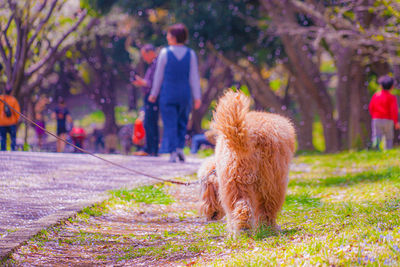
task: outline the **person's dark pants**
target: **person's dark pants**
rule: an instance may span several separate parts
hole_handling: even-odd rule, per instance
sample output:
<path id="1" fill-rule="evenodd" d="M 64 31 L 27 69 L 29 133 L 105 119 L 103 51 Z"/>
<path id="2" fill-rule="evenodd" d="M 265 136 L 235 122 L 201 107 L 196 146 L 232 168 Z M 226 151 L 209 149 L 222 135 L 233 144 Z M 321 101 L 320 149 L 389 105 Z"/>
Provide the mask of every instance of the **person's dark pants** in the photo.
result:
<path id="1" fill-rule="evenodd" d="M 145 98 L 145 111 L 144 126 L 146 133 L 146 143 L 145 152 L 149 154 L 150 155 L 154 156 L 158 155 L 159 145 L 159 129 L 158 125 L 159 115 L 159 105 L 158 100 L 156 103 L 152 103 L 148 101 L 148 95 L 146 95 Z"/>
<path id="2" fill-rule="evenodd" d="M 201 145 L 207 145 L 211 146 L 212 144 L 206 139 L 205 134 L 197 134 L 192 137 L 191 153 L 194 154 L 196 154 L 198 151 Z"/>
<path id="3" fill-rule="evenodd" d="M 1 145 L 1 150 L 4 151 L 6 150 L 7 137 L 7 133 L 11 134 L 10 135 L 11 141 L 11 150 L 14 151 L 16 150 L 16 125 L 12 125 L 10 126 L 0 126 Z"/>
<path id="4" fill-rule="evenodd" d="M 79 148 L 83 149 L 83 140 L 80 138 L 72 138 L 74 145 Z M 82 152 L 78 149 L 74 147 L 74 153 L 79 153 Z"/>
<path id="5" fill-rule="evenodd" d="M 186 129 L 189 115 L 191 107 L 189 101 L 184 101 L 188 103 L 179 104 L 165 103 L 160 103 L 161 114 L 164 126 L 164 132 L 163 136 L 166 140 L 168 149 L 168 153 L 174 152 L 178 149 L 183 149 L 185 142 Z"/>

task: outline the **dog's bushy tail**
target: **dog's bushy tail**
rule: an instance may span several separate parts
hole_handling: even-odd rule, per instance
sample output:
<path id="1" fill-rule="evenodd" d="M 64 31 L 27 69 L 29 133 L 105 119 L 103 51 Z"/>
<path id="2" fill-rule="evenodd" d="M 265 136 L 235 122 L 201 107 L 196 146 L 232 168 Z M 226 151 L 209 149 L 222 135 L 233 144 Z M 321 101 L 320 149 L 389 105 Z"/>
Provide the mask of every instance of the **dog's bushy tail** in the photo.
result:
<path id="1" fill-rule="evenodd" d="M 250 99 L 241 92 L 227 91 L 220 99 L 217 106 L 216 110 L 213 115 L 214 121 L 213 128 L 217 130 L 226 137 L 227 143 L 228 146 L 235 151 L 247 151 L 248 135 L 245 119 L 246 114 L 249 112 L 250 103 Z"/>

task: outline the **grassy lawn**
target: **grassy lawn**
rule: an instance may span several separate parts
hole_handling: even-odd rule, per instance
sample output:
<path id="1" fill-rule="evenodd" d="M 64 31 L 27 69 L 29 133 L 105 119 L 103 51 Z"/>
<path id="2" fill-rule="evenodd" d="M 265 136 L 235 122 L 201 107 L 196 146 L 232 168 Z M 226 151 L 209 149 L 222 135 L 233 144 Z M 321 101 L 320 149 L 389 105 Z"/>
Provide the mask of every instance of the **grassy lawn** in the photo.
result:
<path id="1" fill-rule="evenodd" d="M 92 264 L 161 266 L 165 265 L 258 266 L 272 265 L 291 266 L 311 265 L 332 266 L 350 266 L 361 265 L 380 266 L 385 265 L 396 266 L 400 264 L 400 149 L 382 152 L 350 152 L 331 155 L 317 155 L 299 156 L 294 159 L 286 201 L 278 220 L 282 230 L 277 235 L 263 228 L 250 235 L 243 235 L 236 239 L 230 238 L 226 233 L 224 221 L 208 223 L 197 213 L 198 184 L 186 187 L 166 184 L 110 192 L 109 200 L 84 210 L 75 217 L 43 231 L 12 254 L 8 262 L 17 265 Z"/>

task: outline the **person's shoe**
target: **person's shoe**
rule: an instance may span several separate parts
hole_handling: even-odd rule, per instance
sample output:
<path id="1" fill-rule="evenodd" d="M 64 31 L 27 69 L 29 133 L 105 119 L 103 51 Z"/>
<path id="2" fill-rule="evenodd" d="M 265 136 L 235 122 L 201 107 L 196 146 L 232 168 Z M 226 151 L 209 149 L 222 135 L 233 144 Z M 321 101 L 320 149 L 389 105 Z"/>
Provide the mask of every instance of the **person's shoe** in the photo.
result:
<path id="1" fill-rule="evenodd" d="M 175 152 L 171 152 L 169 160 L 169 162 L 171 162 L 175 163 L 177 159 L 177 152 L 173 151 Z"/>
<path id="2" fill-rule="evenodd" d="M 179 159 L 181 162 L 185 162 L 185 157 L 182 149 L 180 148 L 178 148 L 177 151 L 177 155 Z"/>
<path id="3" fill-rule="evenodd" d="M 138 156 L 149 156 L 147 155 L 149 154 L 144 151 L 137 151 L 133 153 L 133 155 Z"/>

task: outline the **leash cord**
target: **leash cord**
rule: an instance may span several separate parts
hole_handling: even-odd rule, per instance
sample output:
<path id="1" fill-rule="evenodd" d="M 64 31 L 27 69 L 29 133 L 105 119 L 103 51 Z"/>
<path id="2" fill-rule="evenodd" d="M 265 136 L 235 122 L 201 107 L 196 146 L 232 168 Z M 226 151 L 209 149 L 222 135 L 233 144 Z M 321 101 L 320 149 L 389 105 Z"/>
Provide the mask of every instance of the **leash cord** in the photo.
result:
<path id="1" fill-rule="evenodd" d="M 36 123 L 26 116 L 12 107 L 6 103 L 6 101 L 0 98 L 0 101 L 5 105 L 6 105 L 16 113 L 18 114 L 27 121 L 44 131 L 48 134 L 65 143 L 84 153 L 92 156 L 98 159 L 106 162 L 117 167 L 124 169 L 132 173 L 142 175 L 152 179 L 164 182 L 167 182 L 180 185 L 186 185 L 186 186 L 198 183 L 198 181 L 192 182 L 182 182 L 174 180 L 169 179 L 165 179 L 143 172 L 135 170 L 114 162 L 101 157 L 96 155 L 95 154 L 77 146 L 71 143 L 66 140 L 59 137 L 53 133 L 52 133 Z"/>

